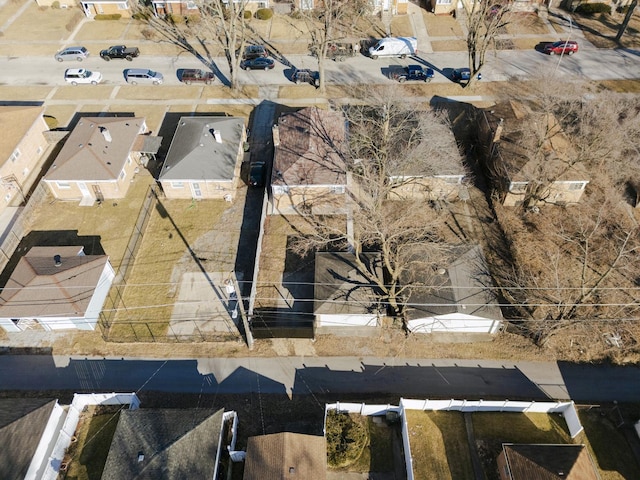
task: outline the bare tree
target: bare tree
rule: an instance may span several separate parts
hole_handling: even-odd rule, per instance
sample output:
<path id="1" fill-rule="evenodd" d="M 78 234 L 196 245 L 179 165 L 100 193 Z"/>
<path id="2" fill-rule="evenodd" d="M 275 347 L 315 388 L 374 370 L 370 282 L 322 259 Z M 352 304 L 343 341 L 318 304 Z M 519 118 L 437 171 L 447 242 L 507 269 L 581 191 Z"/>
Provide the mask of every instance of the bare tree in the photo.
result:
<path id="1" fill-rule="evenodd" d="M 627 6 L 627 10 L 623 21 L 618 30 L 615 40 L 619 42 L 624 34 L 633 15 L 634 11 L 638 4 L 638 0 L 634 0 Z"/>
<path id="2" fill-rule="evenodd" d="M 389 314 L 398 319 L 406 330 L 403 314 L 403 299 L 408 298 L 411 287 L 412 272 L 425 269 L 431 271 L 446 262 L 450 247 L 443 239 L 444 226 L 446 215 L 429 200 L 438 188 L 434 175 L 464 170 L 459 152 L 448 123 L 443 116 L 429 109 L 421 109 L 414 104 L 396 98 L 389 89 L 377 98 L 368 91 L 369 101 L 368 105 L 350 105 L 344 109 L 349 125 L 349 149 L 343 152 L 350 180 L 347 185 L 350 202 L 350 211 L 346 222 L 329 221 L 310 212 L 305 218 L 313 233 L 300 237 L 296 243 L 296 249 L 301 252 L 313 251 L 330 245 L 335 248 L 354 251 L 356 263 L 360 271 L 380 293 L 382 303 L 388 306 Z M 382 273 L 372 269 L 363 254 L 376 251 L 381 257 Z"/>
<path id="3" fill-rule="evenodd" d="M 357 34 L 358 30 L 358 21 L 369 13 L 369 3 L 365 0 L 323 0 L 323 8 L 314 10 L 300 12 L 304 19 L 311 37 L 310 50 L 316 57 L 318 62 L 319 82 L 319 88 L 322 93 L 326 93 L 325 68 L 328 50 L 333 42 L 339 41 L 347 36 Z"/>
<path id="4" fill-rule="evenodd" d="M 502 29 L 511 22 L 513 15 L 512 2 L 503 2 L 498 4 L 487 1 L 473 0 L 469 2 L 462 2 L 466 14 L 468 31 L 467 36 L 468 63 L 470 71 L 470 78 L 464 87 L 472 86 L 485 64 L 485 57 L 490 48 L 495 48 L 496 38 Z"/>
<path id="5" fill-rule="evenodd" d="M 506 296 L 518 312 L 525 329 L 541 347 L 561 332 L 574 331 L 583 324 L 590 324 L 591 332 L 601 335 L 614 332 L 617 323 L 636 317 L 640 309 L 640 296 L 636 290 L 638 268 L 640 264 L 640 238 L 638 224 L 624 206 L 620 195 L 612 190 L 598 190 L 587 202 L 568 211 L 558 208 L 545 211 L 541 214 L 526 214 L 523 218 L 505 211 L 501 218 L 509 217 L 509 235 L 514 254 L 515 268 L 509 272 L 504 272 L 500 281 Z M 594 343 L 599 338 L 590 338 Z"/>
<path id="6" fill-rule="evenodd" d="M 233 90 L 238 90 L 240 86 L 238 78 L 238 74 L 245 44 L 250 33 L 246 24 L 244 16 L 247 0 L 213 0 L 207 1 L 201 0 L 197 2 L 199 14 L 191 17 L 172 14 L 157 17 L 149 6 L 144 11 L 144 15 L 150 27 L 167 41 L 179 46 L 185 51 L 194 55 L 208 65 L 215 69 L 212 59 L 212 55 L 207 46 L 210 42 L 219 46 L 223 51 L 229 67 L 230 73 L 229 83 Z"/>

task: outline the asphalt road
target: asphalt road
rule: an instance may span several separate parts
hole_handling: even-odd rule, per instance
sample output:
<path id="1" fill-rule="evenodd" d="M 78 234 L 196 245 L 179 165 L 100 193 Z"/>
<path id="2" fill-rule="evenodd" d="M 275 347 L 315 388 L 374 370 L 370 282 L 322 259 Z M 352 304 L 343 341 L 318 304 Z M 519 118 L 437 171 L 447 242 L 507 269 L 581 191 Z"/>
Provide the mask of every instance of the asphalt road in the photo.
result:
<path id="1" fill-rule="evenodd" d="M 487 55 L 487 64 L 483 71 L 483 79 L 487 81 L 500 81 L 515 77 L 527 78 L 541 74 L 549 76 L 556 74 L 565 78 L 580 77 L 589 80 L 620 79 L 631 79 L 640 78 L 640 51 L 625 49 L 608 50 L 583 47 L 576 55 L 559 57 L 546 55 L 537 51 L 499 51 L 497 56 Z M 83 68 L 102 72 L 105 85 L 125 85 L 124 70 L 130 68 L 148 68 L 164 74 L 165 85 L 176 85 L 180 84 L 177 72 L 183 68 L 211 68 L 187 53 L 175 57 L 152 57 L 143 55 L 130 62 L 123 60 L 104 61 L 95 54 L 82 62 L 70 61 L 59 63 L 51 57 L 0 57 L 0 83 L 7 85 L 65 85 L 64 72 L 66 68 Z M 394 58 L 373 60 L 361 55 L 342 62 L 327 61 L 327 83 L 347 84 L 354 83 L 394 83 L 386 77 L 390 69 L 409 64 L 421 64 L 433 68 L 436 72 L 434 83 L 450 82 L 452 69 L 467 66 L 467 52 L 439 52 L 403 59 Z M 289 85 L 293 67 L 317 69 L 316 59 L 308 55 L 292 55 L 277 59 L 276 66 L 272 71 L 240 71 L 240 82 L 246 84 L 271 85 Z M 218 82 L 228 80 L 229 72 L 224 58 L 213 58 L 214 70 L 220 72 Z M 91 88 L 91 85 L 81 85 L 76 88 Z"/>
<path id="2" fill-rule="evenodd" d="M 368 394 L 375 393 L 396 394 L 405 398 L 512 399 L 532 400 L 571 399 L 579 403 L 620 402 L 640 402 L 640 368 L 636 366 L 622 367 L 535 362 L 512 363 L 496 361 L 446 360 L 419 359 L 403 360 L 396 359 L 331 357 L 323 358 L 203 358 L 160 360 L 155 359 L 85 358 L 56 357 L 43 355 L 0 355 L 0 390 L 68 390 L 77 392 L 148 391 L 231 394 L 242 393 L 286 394 L 292 396 L 320 393 L 340 399 L 341 395 L 357 393 Z"/>

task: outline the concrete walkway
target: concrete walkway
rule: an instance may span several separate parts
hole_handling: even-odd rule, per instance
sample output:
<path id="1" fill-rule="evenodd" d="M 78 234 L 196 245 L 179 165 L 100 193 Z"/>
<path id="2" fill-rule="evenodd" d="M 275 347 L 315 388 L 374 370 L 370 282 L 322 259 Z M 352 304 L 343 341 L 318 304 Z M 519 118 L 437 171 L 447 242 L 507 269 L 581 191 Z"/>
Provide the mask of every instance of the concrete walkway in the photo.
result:
<path id="1" fill-rule="evenodd" d="M 433 53 L 431 42 L 423 17 L 422 9 L 417 5 L 409 1 L 408 6 L 408 13 L 410 21 L 414 34 L 418 42 L 418 51 L 421 53 Z"/>
<path id="2" fill-rule="evenodd" d="M 481 461 L 477 450 L 471 414 L 470 412 L 464 412 L 463 414 L 470 454 L 475 480 L 485 480 Z"/>

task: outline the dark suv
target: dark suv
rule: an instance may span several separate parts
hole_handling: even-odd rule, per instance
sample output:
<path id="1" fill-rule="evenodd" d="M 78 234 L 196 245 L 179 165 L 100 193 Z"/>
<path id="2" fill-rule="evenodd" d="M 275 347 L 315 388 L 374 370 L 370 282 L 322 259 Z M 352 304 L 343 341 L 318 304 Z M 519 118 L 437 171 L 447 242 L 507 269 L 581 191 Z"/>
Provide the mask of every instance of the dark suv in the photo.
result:
<path id="1" fill-rule="evenodd" d="M 268 57 L 269 55 L 268 51 L 266 50 L 264 46 L 260 45 L 249 45 L 245 47 L 243 55 L 243 60 L 249 60 L 261 57 Z"/>
<path id="2" fill-rule="evenodd" d="M 315 86 L 316 88 L 320 86 L 320 79 L 319 72 L 308 69 L 295 69 L 292 75 L 292 80 L 297 84 L 304 83 L 308 83 Z"/>
<path id="3" fill-rule="evenodd" d="M 395 71 L 391 73 L 390 78 L 397 81 L 401 83 L 408 81 L 416 81 L 429 82 L 433 79 L 434 75 L 434 70 L 430 68 L 426 68 L 419 65 L 409 65 L 401 70 Z"/>

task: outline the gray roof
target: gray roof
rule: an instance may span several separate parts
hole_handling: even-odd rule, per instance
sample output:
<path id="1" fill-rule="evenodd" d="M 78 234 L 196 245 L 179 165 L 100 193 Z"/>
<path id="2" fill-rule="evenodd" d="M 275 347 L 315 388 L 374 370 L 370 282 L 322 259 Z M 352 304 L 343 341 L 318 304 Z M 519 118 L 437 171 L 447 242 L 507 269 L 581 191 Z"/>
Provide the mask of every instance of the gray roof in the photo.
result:
<path id="1" fill-rule="evenodd" d="M 139 409 L 137 410 L 122 410 L 103 471 L 102 480 L 174 480 L 213 479 L 218 448 L 218 442 L 223 422 L 223 409 L 216 411 L 208 409 Z"/>
<path id="2" fill-rule="evenodd" d="M 316 253 L 315 270 L 314 314 L 369 314 L 377 312 L 377 295 L 371 283 L 360 271 L 354 260 L 354 255 L 350 253 L 324 252 Z M 380 256 L 376 254 L 364 254 L 363 257 L 370 269 L 380 270 Z"/>
<path id="3" fill-rule="evenodd" d="M 132 151 L 145 122 L 144 117 L 85 117 L 80 119 L 63 146 L 45 177 L 49 181 L 105 181 L 116 180 L 123 169 Z"/>
<path id="4" fill-rule="evenodd" d="M 243 140 L 244 120 L 236 117 L 182 117 L 178 123 L 175 134 L 165 160 L 159 180 L 205 180 L 232 181 L 239 157 L 240 145 Z M 220 133 L 221 143 L 217 142 L 214 135 L 214 130 Z"/>
<path id="5" fill-rule="evenodd" d="M 491 278 L 488 273 L 485 259 L 480 246 L 463 245 L 455 248 L 452 256 L 454 260 L 447 266 L 443 266 L 444 273 L 429 271 L 410 272 L 413 286 L 409 289 L 410 295 L 407 301 L 407 317 L 411 320 L 453 313 L 460 313 L 498 320 L 502 320 L 502 314 L 495 296 L 495 292 Z"/>
<path id="6" fill-rule="evenodd" d="M 108 255 L 83 255 L 83 246 L 64 246 L 62 247 L 33 247 L 21 258 L 0 294 L 0 318 L 46 317 L 84 317 L 108 259 Z M 56 267 L 54 257 L 60 255 L 61 265 Z"/>
<path id="7" fill-rule="evenodd" d="M 283 480 L 288 479 L 321 480 L 326 479 L 327 464 L 326 459 L 326 442 L 324 437 L 286 432 L 282 433 L 250 437 L 248 441 L 243 480 Z"/>
<path id="8" fill-rule="evenodd" d="M 20 480 L 24 479 L 57 400 L 45 399 L 11 398 L 2 398 L 0 402 L 0 447 L 0 478 L 4 480 Z"/>

